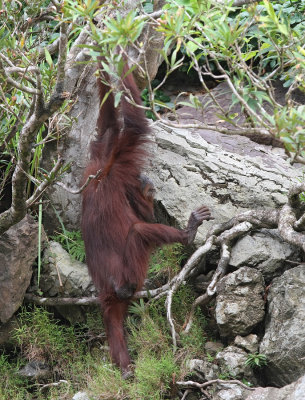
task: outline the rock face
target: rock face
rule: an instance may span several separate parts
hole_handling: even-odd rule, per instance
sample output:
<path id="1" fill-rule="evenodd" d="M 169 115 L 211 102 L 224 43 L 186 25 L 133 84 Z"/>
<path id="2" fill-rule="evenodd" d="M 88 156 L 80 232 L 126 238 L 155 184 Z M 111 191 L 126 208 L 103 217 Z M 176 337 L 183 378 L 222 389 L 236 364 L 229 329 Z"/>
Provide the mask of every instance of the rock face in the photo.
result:
<path id="1" fill-rule="evenodd" d="M 24 295 L 30 283 L 32 272 L 32 265 L 37 257 L 38 233 L 38 225 L 31 216 L 26 216 L 24 219 L 4 233 L 0 239 L 0 321 L 3 323 L 7 322 L 19 307 L 23 301 Z"/>
<path id="2" fill-rule="evenodd" d="M 272 387 L 260 388 L 255 389 L 245 400 L 304 400 L 305 388 L 305 375 L 295 382 L 280 389 Z"/>
<path id="3" fill-rule="evenodd" d="M 240 348 L 250 353 L 256 353 L 258 350 L 258 336 L 254 334 L 251 334 L 245 337 L 239 336 L 239 335 L 235 337 L 234 344 L 235 345 Z"/>
<path id="4" fill-rule="evenodd" d="M 257 233 L 245 236 L 238 240 L 232 249 L 230 265 L 236 268 L 244 266 L 254 267 L 262 273 L 265 280 L 269 280 L 281 274 L 285 268 L 290 268 L 291 264 L 287 264 L 286 260 L 296 260 L 300 252 L 298 249 L 281 240 L 275 231 L 268 231 L 267 235 L 265 233 Z"/>
<path id="5" fill-rule="evenodd" d="M 243 267 L 221 279 L 217 286 L 217 293 L 215 315 L 216 313 L 216 320 L 221 336 L 228 337 L 233 337 L 237 335 L 246 335 L 250 333 L 253 327 L 263 320 L 264 316 L 264 303 L 263 299 L 264 285 L 264 281 L 261 273 L 249 267 Z"/>
<path id="6" fill-rule="evenodd" d="M 260 353 L 266 354 L 268 363 L 265 371 L 268 384 L 278 386 L 282 386 L 290 383 L 294 381 L 305 373 L 305 365 L 304 361 L 305 355 L 305 271 L 304 266 L 299 266 L 285 272 L 282 276 L 273 280 L 268 296 L 268 304 L 266 330 L 260 346 Z"/>

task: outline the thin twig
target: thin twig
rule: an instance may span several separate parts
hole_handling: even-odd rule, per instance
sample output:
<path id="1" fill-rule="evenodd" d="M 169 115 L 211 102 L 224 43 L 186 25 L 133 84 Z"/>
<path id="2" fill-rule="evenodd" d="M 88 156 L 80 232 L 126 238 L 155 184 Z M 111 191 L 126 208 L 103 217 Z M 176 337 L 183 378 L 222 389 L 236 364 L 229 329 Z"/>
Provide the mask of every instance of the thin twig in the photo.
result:
<path id="1" fill-rule="evenodd" d="M 83 191 L 89 184 L 92 179 L 96 179 L 100 180 L 102 178 L 103 174 L 103 170 L 101 169 L 97 171 L 98 172 L 94 175 L 89 175 L 86 181 L 80 188 L 76 189 L 71 189 L 66 186 L 66 185 L 59 181 L 56 181 L 55 184 L 59 186 L 65 190 L 66 191 L 72 194 L 79 194 L 83 192 Z"/>

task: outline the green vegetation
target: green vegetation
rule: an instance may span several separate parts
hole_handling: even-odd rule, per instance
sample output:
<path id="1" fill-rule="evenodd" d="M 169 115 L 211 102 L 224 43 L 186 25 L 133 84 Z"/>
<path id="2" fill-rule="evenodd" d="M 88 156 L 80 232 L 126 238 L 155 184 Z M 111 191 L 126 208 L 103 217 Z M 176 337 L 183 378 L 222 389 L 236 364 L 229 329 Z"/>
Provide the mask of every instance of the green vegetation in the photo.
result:
<path id="1" fill-rule="evenodd" d="M 260 368 L 266 365 L 267 365 L 267 360 L 266 355 L 255 352 L 257 353 L 249 354 L 247 359 L 244 363 L 252 368 Z"/>
<path id="2" fill-rule="evenodd" d="M 39 70 L 41 75 L 42 89 L 48 102 L 56 81 L 56 63 L 46 49 L 44 56 L 39 54 L 39 50 L 49 44 L 53 43 L 59 36 L 59 28 L 57 18 L 43 18 L 38 26 L 33 23 L 43 8 L 49 5 L 50 1 L 19 2 L 9 1 L 0 3 L 1 14 L 0 35 L 0 48 L 4 56 L 0 60 L 4 62 L 4 57 L 13 65 L 24 68 L 37 64 L 37 60 L 40 56 Z M 9 83 L 1 67 L 0 75 L 1 101 L 0 141 L 1 156 L 0 163 L 0 174 L 1 178 L 0 194 L 8 183 L 15 166 L 12 157 L 19 158 L 17 149 L 22 128 L 28 119 L 28 112 L 32 105 L 33 94 L 23 88 L 29 84 L 30 88 L 35 87 L 34 73 L 24 78 L 19 88 Z M 43 151 L 46 143 L 59 141 L 61 134 L 61 130 L 71 124 L 70 120 L 64 113 L 60 129 L 56 119 L 50 124 L 44 124 L 37 131 L 33 145 L 31 161 L 29 166 L 28 175 L 27 194 L 29 198 L 33 191 L 33 185 L 38 186 L 40 182 L 44 180 L 48 174 L 46 170 L 42 168 L 41 163 Z M 66 172 L 67 166 L 61 168 L 58 176 Z M 67 108 L 69 102 L 64 102 L 60 112 Z M 50 175 L 48 179 L 55 178 Z"/>
<path id="3" fill-rule="evenodd" d="M 181 266 L 181 262 L 186 258 L 186 254 L 184 252 L 184 248 L 182 244 L 177 243 L 170 245 L 166 245 L 159 249 L 154 252 L 151 257 L 150 266 L 148 273 L 148 278 L 154 278 L 160 276 L 165 276 L 169 278 L 173 276 L 180 270 Z"/>
<path id="4" fill-rule="evenodd" d="M 175 105 L 171 102 L 171 98 L 167 95 L 162 90 L 158 89 L 155 92 L 155 96 L 154 100 L 155 104 L 155 111 L 158 112 L 165 112 L 168 108 L 169 110 Z M 142 91 L 141 96 L 143 103 L 144 106 L 149 107 L 151 103 L 149 94 L 149 90 L 146 88 Z M 156 117 L 154 113 L 150 110 L 149 109 L 146 113 L 147 118 L 149 118 L 156 121 Z M 159 83 L 161 83 L 156 80 L 152 82 L 152 87 L 156 87 Z"/>
<path id="5" fill-rule="evenodd" d="M 74 259 L 83 262 L 85 261 L 85 249 L 84 242 L 82 238 L 81 233 L 80 231 L 74 231 L 72 232 L 65 229 L 63 233 L 59 233 L 51 238 L 54 239 L 52 240 L 59 242 L 63 247 L 71 256 Z"/>

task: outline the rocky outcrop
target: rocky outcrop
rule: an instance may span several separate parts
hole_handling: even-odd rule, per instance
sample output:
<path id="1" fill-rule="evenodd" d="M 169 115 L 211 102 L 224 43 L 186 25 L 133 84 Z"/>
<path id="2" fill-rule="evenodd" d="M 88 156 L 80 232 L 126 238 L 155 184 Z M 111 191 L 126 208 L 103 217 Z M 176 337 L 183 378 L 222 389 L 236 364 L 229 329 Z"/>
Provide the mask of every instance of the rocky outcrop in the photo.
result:
<path id="1" fill-rule="evenodd" d="M 285 272 L 282 276 L 273 280 L 268 296 L 268 305 L 267 314 L 266 331 L 260 346 L 260 353 L 266 354 L 268 364 L 264 372 L 269 385 L 282 386 L 290 383 L 294 381 L 305 373 L 305 365 L 304 361 L 305 357 L 305 270 L 303 264 Z"/>
<path id="2" fill-rule="evenodd" d="M 204 224 L 199 230 L 199 241 L 213 224 L 226 221 L 238 213 L 248 209 L 257 208 L 279 207 L 286 202 L 286 196 L 291 180 L 300 175 L 301 171 L 291 166 L 279 155 L 270 153 L 269 148 L 253 143 L 248 138 L 243 138 L 246 151 L 242 154 L 235 153 L 233 148 L 229 151 L 225 150 L 220 143 L 216 146 L 211 144 L 196 133 L 188 133 L 182 129 L 168 129 L 160 125 L 155 125 L 154 130 L 156 140 L 153 149 L 153 153 L 148 172 L 156 187 L 156 200 L 162 210 L 166 210 L 167 217 L 176 219 L 180 225 L 185 226 L 190 211 L 201 204 L 205 204 L 211 208 L 215 220 Z M 235 138 L 237 144 L 240 139 Z M 251 152 L 251 148 L 256 150 Z"/>
<path id="3" fill-rule="evenodd" d="M 7 322 L 20 306 L 23 301 L 24 295 L 30 283 L 32 272 L 32 266 L 38 254 L 38 225 L 33 218 L 28 215 L 21 221 L 12 227 L 0 237 L 0 256 L 1 260 L 0 265 L 0 321 L 3 323 Z M 45 236 L 42 237 L 44 241 Z"/>
<path id="4" fill-rule="evenodd" d="M 217 286 L 217 291 L 216 306 L 215 310 L 216 320 L 221 336 L 228 337 L 233 337 L 237 335 L 248 335 L 256 325 L 264 319 L 264 303 L 263 299 L 264 285 L 264 281 L 261 273 L 249 267 L 243 267 L 221 279 Z"/>

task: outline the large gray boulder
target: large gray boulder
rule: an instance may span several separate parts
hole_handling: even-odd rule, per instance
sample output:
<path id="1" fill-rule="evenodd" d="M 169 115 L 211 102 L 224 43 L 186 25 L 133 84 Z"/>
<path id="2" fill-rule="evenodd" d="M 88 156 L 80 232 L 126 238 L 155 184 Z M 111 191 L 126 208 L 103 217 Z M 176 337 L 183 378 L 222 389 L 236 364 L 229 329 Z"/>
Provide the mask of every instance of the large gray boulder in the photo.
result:
<path id="1" fill-rule="evenodd" d="M 0 321 L 3 323 L 7 322 L 20 306 L 23 301 L 24 295 L 30 283 L 32 275 L 32 266 L 38 254 L 38 225 L 33 218 L 28 215 L 17 224 L 13 226 L 0 237 Z M 43 235 L 43 240 L 45 239 L 45 235 Z"/>
<path id="2" fill-rule="evenodd" d="M 249 267 L 243 267 L 236 271 L 227 275 L 221 279 L 217 286 L 216 308 L 215 309 L 216 320 L 221 336 L 226 337 L 233 337 L 237 335 L 248 335 L 256 325 L 264 319 L 264 302 L 263 298 L 264 288 L 264 281 L 261 273 Z"/>
<path id="3" fill-rule="evenodd" d="M 58 243 L 52 240 L 44 253 L 43 262 L 43 267 L 40 282 L 40 287 L 45 297 L 74 297 L 78 298 L 85 297 L 97 296 L 97 292 L 89 275 L 87 267 L 84 263 L 73 259 L 63 247 Z M 56 308 L 61 315 L 73 324 L 86 321 L 86 310 L 81 307 L 74 305 L 64 305 L 62 306 L 56 306 Z"/>
<path id="4" fill-rule="evenodd" d="M 266 327 L 266 331 L 260 346 L 260 353 L 266 354 L 268 363 L 265 369 L 265 375 L 270 385 L 281 386 L 288 384 L 305 374 L 305 270 L 303 265 L 299 266 L 287 271 L 280 277 L 273 280 L 268 296 L 268 305 Z"/>

